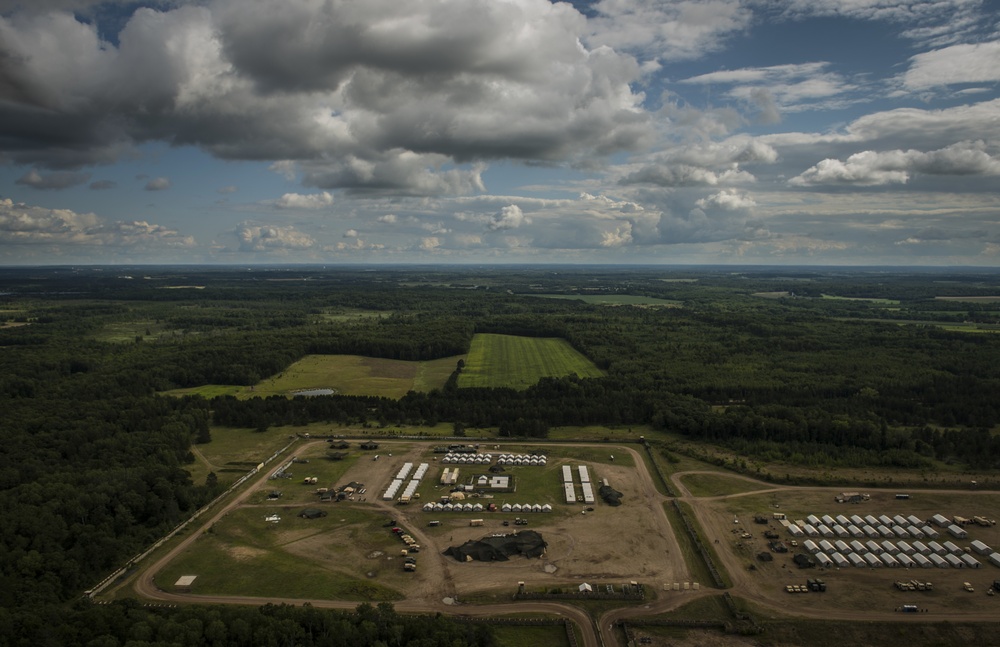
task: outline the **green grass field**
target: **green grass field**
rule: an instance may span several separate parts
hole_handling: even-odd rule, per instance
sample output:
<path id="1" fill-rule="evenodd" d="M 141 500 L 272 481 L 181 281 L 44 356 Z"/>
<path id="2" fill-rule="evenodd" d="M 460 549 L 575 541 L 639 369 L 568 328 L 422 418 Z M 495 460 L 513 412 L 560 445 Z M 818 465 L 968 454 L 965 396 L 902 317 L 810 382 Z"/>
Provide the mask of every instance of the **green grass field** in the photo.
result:
<path id="1" fill-rule="evenodd" d="M 570 646 L 565 628 L 559 625 L 537 626 L 495 625 L 492 630 L 497 639 L 498 647 L 555 647 Z"/>
<path id="2" fill-rule="evenodd" d="M 209 385 L 168 391 L 164 394 L 179 396 L 197 394 L 210 398 L 220 395 L 234 395 L 241 399 L 278 395 L 292 397 L 298 392 L 314 389 L 333 389 L 337 394 L 378 396 L 399 399 L 409 391 L 426 392 L 443 386 L 457 365 L 459 356 L 421 362 L 393 360 L 350 355 L 308 355 L 290 366 L 280 374 L 265 379 L 252 387 L 225 385 Z"/>
<path id="3" fill-rule="evenodd" d="M 595 295 L 555 294 L 531 294 L 527 296 L 534 296 L 543 298 L 575 300 L 594 305 L 610 305 L 614 306 L 623 305 L 656 306 L 669 307 L 682 307 L 681 301 L 634 295 L 606 294 Z"/>
<path id="4" fill-rule="evenodd" d="M 575 374 L 583 378 L 600 377 L 604 374 L 589 360 L 574 349 L 564 339 L 523 337 L 492 334 L 477 334 L 473 339 L 465 367 L 458 380 L 458 387 L 505 387 L 523 389 L 534 384 L 543 377 L 559 377 Z"/>
<path id="5" fill-rule="evenodd" d="M 717 475 L 705 474 L 690 474 L 679 477 L 681 481 L 694 497 L 705 497 L 744 493 L 759 490 L 766 486 L 738 478 L 726 476 L 722 474 Z"/>

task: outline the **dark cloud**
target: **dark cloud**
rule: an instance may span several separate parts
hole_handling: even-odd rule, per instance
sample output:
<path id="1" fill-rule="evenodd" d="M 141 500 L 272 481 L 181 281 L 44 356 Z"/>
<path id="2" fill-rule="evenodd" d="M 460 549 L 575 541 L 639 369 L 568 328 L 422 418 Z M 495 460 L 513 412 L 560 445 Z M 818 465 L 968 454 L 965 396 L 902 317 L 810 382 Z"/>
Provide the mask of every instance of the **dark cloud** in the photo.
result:
<path id="1" fill-rule="evenodd" d="M 17 180 L 16 184 L 27 186 L 38 190 L 65 189 L 85 183 L 90 179 L 91 173 L 71 172 L 66 171 L 50 173 L 43 175 L 33 169 Z"/>

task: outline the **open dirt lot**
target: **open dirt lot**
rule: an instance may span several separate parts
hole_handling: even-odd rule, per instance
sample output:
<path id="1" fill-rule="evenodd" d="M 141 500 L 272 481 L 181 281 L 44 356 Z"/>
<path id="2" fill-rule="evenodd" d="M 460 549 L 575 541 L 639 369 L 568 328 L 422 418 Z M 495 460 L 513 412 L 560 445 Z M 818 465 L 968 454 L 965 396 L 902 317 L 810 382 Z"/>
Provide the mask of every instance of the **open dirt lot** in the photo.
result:
<path id="1" fill-rule="evenodd" d="M 318 503 L 312 489 L 297 481 L 284 484 L 285 497 L 271 506 L 284 511 L 279 548 L 328 570 L 357 578 L 367 578 L 400 591 L 410 600 L 435 600 L 483 591 L 515 591 L 520 580 L 531 590 L 593 582 L 625 582 L 636 579 L 658 590 L 662 582 L 685 581 L 691 578 L 662 509 L 662 500 L 642 466 L 641 458 L 628 447 L 601 447 L 602 462 L 583 461 L 571 456 L 593 456 L 593 450 L 565 445 L 547 446 L 548 467 L 510 467 L 506 473 L 538 483 L 528 491 L 499 495 L 493 500 L 471 498 L 472 502 L 552 501 L 553 513 L 431 513 L 422 511 L 422 500 L 405 505 L 380 500 L 383 492 L 404 462 L 431 464 L 423 484 L 437 484 L 443 467 L 429 443 L 383 442 L 378 450 L 362 453 L 337 480 L 337 486 L 356 481 L 364 484 L 368 492 L 349 501 Z M 513 556 L 508 562 L 460 562 L 442 554 L 445 549 L 495 533 L 510 533 L 527 528 L 539 532 L 548 544 L 545 556 L 534 559 Z M 561 464 L 588 464 L 595 484 L 605 477 L 623 496 L 623 505 L 612 508 L 599 499 L 592 505 L 564 503 L 561 482 Z M 416 573 L 403 573 L 400 550 L 406 546 L 383 525 L 391 520 L 415 537 L 421 545 Z M 320 471 L 326 450 L 325 443 L 315 443 L 298 455 L 311 461 L 296 471 Z M 308 523 L 292 516 L 307 505 L 328 511 L 328 518 Z M 364 518 L 338 523 L 343 510 L 366 511 Z M 267 507 L 259 501 L 270 485 L 262 485 L 260 494 L 249 498 L 253 506 Z M 448 491 L 422 486 L 420 491 L 431 492 L 423 501 Z M 300 524 L 324 528 L 322 532 L 295 530 Z M 512 524 L 517 515 L 530 520 L 527 527 Z M 469 527 L 471 518 L 483 518 L 483 527 Z M 463 477 L 486 468 L 463 467 Z M 608 459 L 612 451 L 620 456 L 617 464 Z M 430 520 L 441 521 L 440 527 L 428 527 Z"/>
<path id="2" fill-rule="evenodd" d="M 871 491 L 871 500 L 856 504 L 835 504 L 834 495 L 843 488 L 778 488 L 762 483 L 760 492 L 688 499 L 705 531 L 709 542 L 713 543 L 734 583 L 733 593 L 767 607 L 803 615 L 842 618 L 858 617 L 859 613 L 891 613 L 903 604 L 915 604 L 937 618 L 979 618 L 1000 613 L 1000 595 L 989 597 L 986 593 L 994 579 L 1000 579 L 1000 569 L 990 564 L 985 557 L 973 554 L 982 564 L 982 568 L 827 568 L 799 569 L 791 559 L 796 552 L 806 552 L 799 546 L 784 554 L 773 553 L 774 562 L 760 562 L 755 555 L 768 550 L 768 541 L 762 534 L 767 530 L 776 531 L 787 545 L 793 537 L 773 518 L 766 526 L 753 522 L 754 513 L 771 517 L 775 511 L 785 513 L 790 520 L 805 518 L 808 514 L 823 515 L 912 515 L 926 520 L 935 514 L 996 517 L 1000 509 L 1000 494 L 973 492 L 915 492 L 910 500 L 896 500 L 892 493 Z M 1000 546 L 1000 526 L 984 527 L 968 525 L 969 539 L 954 539 L 940 528 L 939 544 L 949 539 L 960 547 L 967 547 L 972 540 L 978 539 L 991 546 Z M 802 584 L 815 576 L 827 581 L 828 592 L 788 594 L 783 588 L 788 584 Z M 928 592 L 898 590 L 892 585 L 896 580 L 932 581 L 935 590 Z M 963 591 L 964 581 L 973 584 L 975 592 Z M 746 540 L 740 535 L 748 531 L 753 537 Z"/>

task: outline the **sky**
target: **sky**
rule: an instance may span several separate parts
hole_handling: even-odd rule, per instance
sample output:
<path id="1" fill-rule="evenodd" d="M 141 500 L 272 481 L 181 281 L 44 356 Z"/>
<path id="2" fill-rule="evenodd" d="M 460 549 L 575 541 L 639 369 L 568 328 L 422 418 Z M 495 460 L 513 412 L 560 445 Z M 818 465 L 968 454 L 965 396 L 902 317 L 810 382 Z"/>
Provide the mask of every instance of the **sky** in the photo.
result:
<path id="1" fill-rule="evenodd" d="M 187 263 L 259 264 L 272 263 L 583 263 L 1000 266 L 1000 0 L 349 0 L 0 0 L 0 265 Z"/>

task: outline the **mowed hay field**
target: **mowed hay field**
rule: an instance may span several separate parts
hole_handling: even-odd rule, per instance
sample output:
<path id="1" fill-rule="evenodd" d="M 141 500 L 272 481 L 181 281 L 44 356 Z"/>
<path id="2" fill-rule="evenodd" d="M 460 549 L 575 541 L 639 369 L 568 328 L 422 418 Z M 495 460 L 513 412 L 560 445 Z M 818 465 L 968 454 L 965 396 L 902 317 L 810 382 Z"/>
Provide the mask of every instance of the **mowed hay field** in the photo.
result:
<path id="1" fill-rule="evenodd" d="M 555 338 L 534 338 L 493 334 L 476 334 L 473 339 L 465 366 L 458 379 L 458 387 L 505 387 L 523 389 L 534 384 L 543 377 L 559 377 L 575 374 L 582 378 L 600 377 L 604 374 L 588 359 L 570 346 L 566 340 Z"/>

